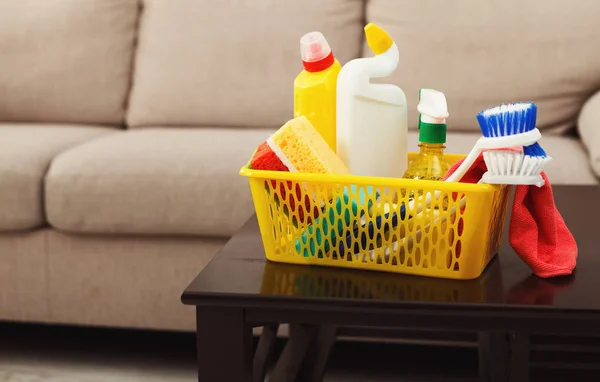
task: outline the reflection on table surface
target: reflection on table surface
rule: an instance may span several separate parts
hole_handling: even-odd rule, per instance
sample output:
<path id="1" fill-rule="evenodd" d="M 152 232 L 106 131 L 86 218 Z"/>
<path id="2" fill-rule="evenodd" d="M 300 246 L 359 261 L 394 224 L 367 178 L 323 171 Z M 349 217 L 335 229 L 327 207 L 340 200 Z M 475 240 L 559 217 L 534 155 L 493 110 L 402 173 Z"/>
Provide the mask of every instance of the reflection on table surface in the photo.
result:
<path id="1" fill-rule="evenodd" d="M 472 280 L 456 280 L 406 275 L 392 273 L 343 269 L 330 267 L 295 265 L 269 262 L 265 263 L 260 294 L 310 298 L 326 298 L 359 299 L 386 301 L 411 301 L 451 303 L 525 304 L 530 305 L 553 305 L 554 294 L 561 289 L 568 288 L 574 280 L 574 276 L 552 280 L 544 280 L 530 274 L 508 288 L 503 283 L 501 260 L 496 256 L 479 278 Z"/>

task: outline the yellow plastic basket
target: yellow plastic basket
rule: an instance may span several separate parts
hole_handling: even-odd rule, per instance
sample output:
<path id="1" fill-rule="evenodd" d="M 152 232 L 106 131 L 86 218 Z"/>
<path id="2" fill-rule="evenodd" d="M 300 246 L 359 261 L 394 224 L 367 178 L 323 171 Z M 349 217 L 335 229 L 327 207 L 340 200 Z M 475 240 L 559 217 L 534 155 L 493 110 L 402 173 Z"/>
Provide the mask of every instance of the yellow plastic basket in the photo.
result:
<path id="1" fill-rule="evenodd" d="M 510 187 L 489 185 L 356 176 L 298 173 L 255 170 L 245 166 L 239 174 L 248 177 L 267 260 L 276 262 L 328 266 L 391 272 L 454 279 L 473 279 L 479 277 L 499 247 L 505 218 Z M 436 191 L 442 194 L 428 206 L 424 202 L 424 195 L 434 195 Z M 463 155 L 445 154 L 450 163 L 459 160 Z M 417 200 L 412 209 L 406 207 L 413 196 Z M 410 153 L 410 161 L 416 153 Z"/>

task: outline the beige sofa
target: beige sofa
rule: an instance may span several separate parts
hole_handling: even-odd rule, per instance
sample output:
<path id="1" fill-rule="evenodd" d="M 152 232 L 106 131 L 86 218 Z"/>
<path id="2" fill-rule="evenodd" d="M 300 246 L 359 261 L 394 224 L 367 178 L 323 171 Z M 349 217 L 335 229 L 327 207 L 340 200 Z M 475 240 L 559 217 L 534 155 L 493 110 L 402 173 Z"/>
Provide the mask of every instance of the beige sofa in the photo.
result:
<path id="1" fill-rule="evenodd" d="M 179 302 L 180 292 L 254 211 L 247 183 L 237 172 L 258 144 L 292 115 L 292 83 L 301 68 L 298 41 L 303 32 L 322 30 L 341 63 L 370 52 L 364 43 L 362 26 L 372 20 L 390 31 L 401 51 L 400 67 L 390 80 L 404 88 L 410 102 L 411 148 L 416 149 L 416 104 L 419 87 L 432 87 L 446 92 L 450 107 L 448 152 L 466 153 L 479 135 L 474 115 L 482 109 L 505 101 L 534 100 L 539 106 L 539 125 L 544 135 L 542 144 L 554 159 L 547 171 L 552 183 L 596 184 L 600 170 L 600 62 L 598 16 L 600 2 L 591 0 L 547 6 L 544 0 L 510 0 L 501 2 L 412 0 L 261 0 L 245 1 L 185 0 L 17 0 L 0 1 L 0 320 L 185 330 L 194 329 L 194 313 Z"/>

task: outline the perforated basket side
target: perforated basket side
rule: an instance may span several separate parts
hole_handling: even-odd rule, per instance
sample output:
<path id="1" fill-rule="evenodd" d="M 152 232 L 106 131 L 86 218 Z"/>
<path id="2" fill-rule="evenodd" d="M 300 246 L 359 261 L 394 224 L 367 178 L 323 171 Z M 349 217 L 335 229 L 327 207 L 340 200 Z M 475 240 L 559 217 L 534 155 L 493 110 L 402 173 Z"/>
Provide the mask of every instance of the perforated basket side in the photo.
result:
<path id="1" fill-rule="evenodd" d="M 401 179 L 276 172 L 251 170 L 241 172 L 248 177 L 267 258 L 277 262 L 363 269 L 458 279 L 472 279 L 479 276 L 498 248 L 507 202 L 508 188 L 499 186 L 423 181 Z M 436 195 L 430 205 L 424 205 L 424 195 Z M 407 207 L 414 197 L 416 201 L 412 209 Z"/>

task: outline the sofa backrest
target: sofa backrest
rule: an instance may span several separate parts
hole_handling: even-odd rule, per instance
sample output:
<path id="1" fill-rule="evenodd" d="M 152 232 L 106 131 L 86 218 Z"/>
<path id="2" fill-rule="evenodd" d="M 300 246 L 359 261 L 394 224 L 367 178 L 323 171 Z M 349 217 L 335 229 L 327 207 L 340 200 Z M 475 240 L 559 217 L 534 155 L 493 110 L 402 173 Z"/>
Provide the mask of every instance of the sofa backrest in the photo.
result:
<path id="1" fill-rule="evenodd" d="M 13 1 L 0 1 L 0 121 L 11 122 L 71 122 L 101 124 L 123 124 L 127 97 L 130 84 L 135 33 L 138 14 L 138 0 L 17 0 Z"/>
<path id="2" fill-rule="evenodd" d="M 302 69 L 300 58 L 299 38 L 305 33 L 315 30 L 323 32 L 340 62 L 345 62 L 360 55 L 364 12 L 364 0 L 238 0 L 226 1 L 204 0 L 143 0 L 132 92 L 130 98 L 127 120 L 130 126 L 225 126 L 278 127 L 293 116 L 293 80 Z"/>
<path id="3" fill-rule="evenodd" d="M 585 100 L 600 86 L 600 0 L 560 1 L 536 0 L 370 0 L 367 4 L 366 20 L 379 23 L 390 32 L 400 49 L 400 65 L 391 80 L 402 87 L 408 97 L 410 126 L 416 128 L 418 120 L 418 88 L 432 87 L 444 92 L 448 99 L 449 112 L 448 127 L 453 130 L 479 130 L 475 116 L 481 110 L 502 103 L 517 101 L 534 101 L 538 106 L 538 126 L 548 132 L 561 132 L 575 125 L 577 115 Z M 363 46 L 363 55 L 371 55 L 368 46 Z"/>
<path id="4" fill-rule="evenodd" d="M 449 129 L 478 131 L 475 114 L 488 107 L 511 101 L 532 100 L 539 105 L 538 126 L 549 132 L 562 132 L 574 125 L 583 102 L 600 87 L 600 28 L 597 24 L 600 7 L 599 0 L 579 0 L 575 2 L 550 2 L 546 0 L 368 0 L 89 0 L 22 0 L 0 2 L 0 121 L 69 122 L 142 126 L 215 126 L 278 127 L 292 117 L 294 77 L 302 70 L 299 54 L 299 38 L 313 29 L 323 32 L 342 65 L 355 57 L 372 55 L 364 40 L 363 25 L 373 21 L 388 30 L 400 48 L 400 65 L 391 78 L 375 80 L 397 83 L 407 94 L 410 128 L 417 128 L 418 88 L 431 87 L 444 92 L 449 100 Z"/>

